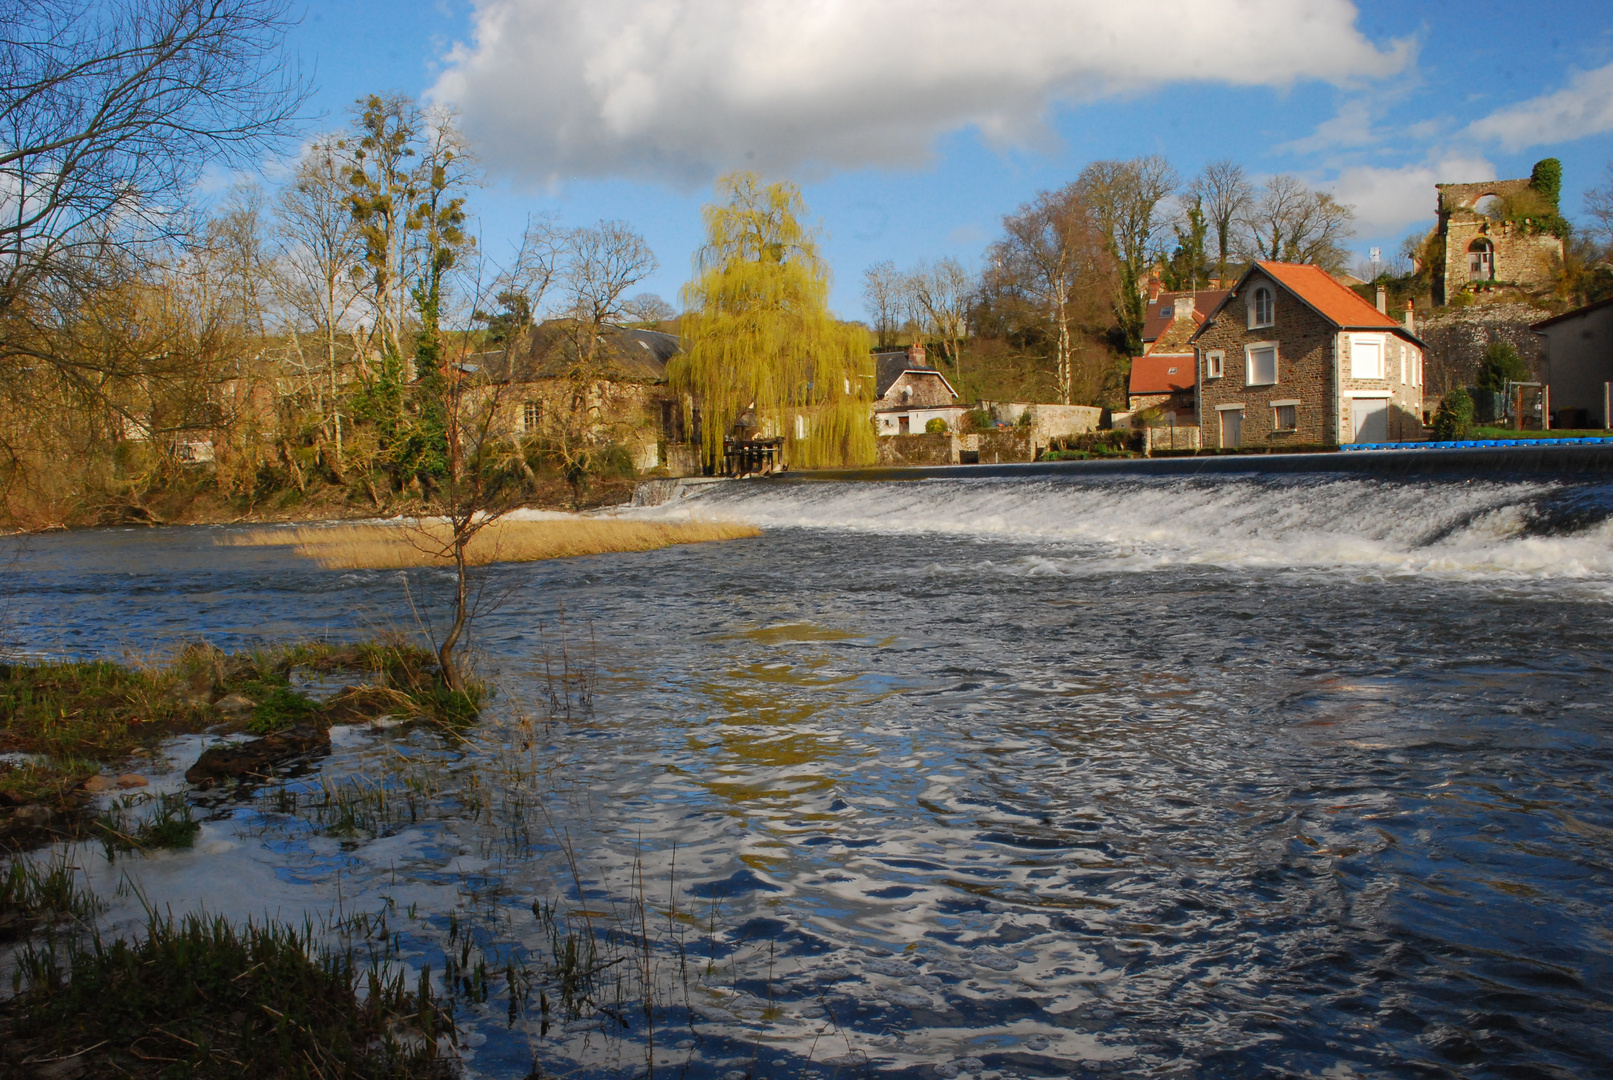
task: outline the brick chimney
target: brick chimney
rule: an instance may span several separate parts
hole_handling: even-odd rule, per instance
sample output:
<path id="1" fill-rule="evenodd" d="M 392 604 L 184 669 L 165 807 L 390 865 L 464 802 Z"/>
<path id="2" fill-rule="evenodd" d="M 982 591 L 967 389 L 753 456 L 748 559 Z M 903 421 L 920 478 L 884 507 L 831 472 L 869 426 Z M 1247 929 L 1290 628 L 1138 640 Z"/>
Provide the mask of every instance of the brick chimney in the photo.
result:
<path id="1" fill-rule="evenodd" d="M 1409 300 L 1406 303 L 1404 315 L 1404 323 L 1408 332 L 1414 335 L 1416 334 L 1415 318 L 1413 301 Z"/>
<path id="2" fill-rule="evenodd" d="M 1380 313 L 1387 314 L 1387 295 L 1386 288 L 1381 284 L 1376 287 L 1376 297 L 1375 306 Z"/>
<path id="3" fill-rule="evenodd" d="M 926 351 L 922 341 L 914 341 L 910 346 L 907 353 L 908 357 L 908 363 L 913 366 L 926 366 Z"/>

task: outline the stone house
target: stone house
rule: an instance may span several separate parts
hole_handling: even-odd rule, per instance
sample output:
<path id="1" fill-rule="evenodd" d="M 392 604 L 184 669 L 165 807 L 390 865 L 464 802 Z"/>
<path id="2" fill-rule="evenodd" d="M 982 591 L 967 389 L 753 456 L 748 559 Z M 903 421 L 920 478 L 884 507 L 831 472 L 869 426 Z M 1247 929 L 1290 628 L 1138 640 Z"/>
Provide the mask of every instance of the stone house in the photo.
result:
<path id="1" fill-rule="evenodd" d="M 1259 261 L 1251 266 L 1192 336 L 1199 421 L 1205 448 L 1405 441 L 1422 438 L 1424 346 L 1411 330 L 1315 266 Z"/>
<path id="2" fill-rule="evenodd" d="M 1223 289 L 1157 293 L 1146 306 L 1141 336 L 1145 354 L 1164 351 L 1183 352 L 1192 333 L 1228 293 Z"/>
<path id="3" fill-rule="evenodd" d="M 1570 428 L 1613 427 L 1613 331 L 1613 299 L 1607 299 L 1533 324 L 1530 329 L 1543 339 L 1544 349 L 1539 365 L 1539 380 L 1548 387 L 1553 427 Z"/>
<path id="4" fill-rule="evenodd" d="M 950 432 L 959 430 L 965 409 L 953 387 L 939 370 L 927 364 L 924 346 L 916 342 L 905 352 L 876 353 L 876 390 L 873 411 L 876 435 L 902 435 L 923 433 L 930 420 L 940 418 Z"/>
<path id="5" fill-rule="evenodd" d="M 1157 407 L 1170 419 L 1181 418 L 1184 423 L 1197 423 L 1195 357 L 1191 351 L 1179 353 L 1155 353 L 1133 358 L 1128 379 L 1128 410 L 1133 413 Z"/>
<path id="6" fill-rule="evenodd" d="M 682 347 L 675 334 L 605 325 L 599 329 L 592 357 L 586 357 L 577 322 L 555 318 L 532 328 L 503 352 L 484 354 L 477 358 L 484 380 L 497 386 L 501 401 L 498 429 L 516 437 L 578 438 L 623 445 L 640 472 L 666 467 L 675 476 L 699 472 L 699 414 L 687 397 L 670 388 L 666 364 Z"/>
<path id="7" fill-rule="evenodd" d="M 1550 286 L 1563 256 L 1563 239 L 1541 230 L 1530 218 L 1520 221 L 1505 220 L 1506 201 L 1532 192 L 1528 178 L 1482 182 L 1438 184 L 1438 232 L 1444 245 L 1444 266 L 1433 268 L 1433 303 L 1443 305 L 1466 289 L 1509 284 L 1528 291 Z"/>

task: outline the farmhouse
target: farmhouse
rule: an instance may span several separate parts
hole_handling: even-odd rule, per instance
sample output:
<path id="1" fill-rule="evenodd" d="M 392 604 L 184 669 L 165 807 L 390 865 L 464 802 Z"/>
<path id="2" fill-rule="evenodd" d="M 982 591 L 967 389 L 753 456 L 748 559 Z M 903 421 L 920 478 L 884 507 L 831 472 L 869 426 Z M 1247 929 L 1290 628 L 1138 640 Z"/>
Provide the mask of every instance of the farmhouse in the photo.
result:
<path id="1" fill-rule="evenodd" d="M 940 371 L 926 363 L 924 344 L 915 342 L 907 351 L 876 353 L 876 399 L 874 403 L 875 430 L 877 435 L 919 434 L 932 419 L 941 419 L 950 431 L 957 432 L 965 409 L 958 401 L 958 394 Z"/>
<path id="2" fill-rule="evenodd" d="M 531 328 L 502 353 L 483 354 L 486 381 L 498 387 L 502 402 L 499 427 L 508 434 L 554 440 L 615 443 L 625 448 L 640 472 L 666 466 L 675 476 L 698 471 L 699 414 L 667 381 L 667 362 L 682 348 L 676 335 L 609 325 L 596 328 L 570 319 L 553 319 Z"/>
<path id="3" fill-rule="evenodd" d="M 1376 307 L 1314 265 L 1257 261 L 1252 265 L 1193 335 L 1199 419 L 1206 448 L 1406 441 L 1422 437 L 1424 346 L 1408 325 L 1401 324 Z"/>

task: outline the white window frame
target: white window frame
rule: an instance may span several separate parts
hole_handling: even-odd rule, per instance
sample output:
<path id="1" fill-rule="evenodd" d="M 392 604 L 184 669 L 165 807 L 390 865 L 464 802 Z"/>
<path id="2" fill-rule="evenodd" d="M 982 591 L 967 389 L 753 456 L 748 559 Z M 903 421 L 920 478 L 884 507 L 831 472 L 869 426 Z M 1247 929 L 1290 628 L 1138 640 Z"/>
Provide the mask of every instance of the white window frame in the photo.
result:
<path id="1" fill-rule="evenodd" d="M 1377 334 L 1351 334 L 1349 339 L 1350 347 L 1350 377 L 1354 379 L 1381 381 L 1387 381 L 1387 335 Z M 1375 346 L 1378 353 L 1377 375 L 1362 375 L 1357 372 L 1357 348 L 1363 345 Z"/>
<path id="2" fill-rule="evenodd" d="M 1275 320 L 1275 291 L 1271 286 L 1263 284 L 1251 289 L 1247 306 L 1248 320 L 1247 324 L 1249 329 L 1256 329 L 1274 326 Z M 1260 313 L 1260 299 L 1263 292 L 1267 298 L 1270 307 L 1263 322 Z"/>
<path id="3" fill-rule="evenodd" d="M 1245 345 L 1245 386 L 1270 386 L 1279 384 L 1280 354 L 1279 344 L 1276 340 L 1250 343 Z M 1270 349 L 1272 353 L 1272 376 L 1270 382 L 1256 382 L 1254 378 L 1253 363 L 1253 356 L 1256 351 Z"/>
<path id="4" fill-rule="evenodd" d="M 1205 351 L 1205 370 L 1207 379 L 1219 379 L 1224 377 L 1224 370 L 1225 350 L 1218 349 Z"/>

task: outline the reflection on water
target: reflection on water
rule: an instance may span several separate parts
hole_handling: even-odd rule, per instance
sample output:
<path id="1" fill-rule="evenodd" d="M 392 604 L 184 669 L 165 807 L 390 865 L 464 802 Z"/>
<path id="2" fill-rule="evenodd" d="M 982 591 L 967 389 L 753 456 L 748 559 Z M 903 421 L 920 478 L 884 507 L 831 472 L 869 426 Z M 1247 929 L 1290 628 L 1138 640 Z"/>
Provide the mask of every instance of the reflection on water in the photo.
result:
<path id="1" fill-rule="evenodd" d="M 874 1069 L 934 1076 L 1608 1076 L 1613 985 L 1613 729 L 1608 716 L 1613 566 L 1597 484 L 1335 485 L 1288 479 L 1232 490 L 1130 480 L 1098 485 L 961 484 L 929 508 L 904 484 L 882 506 L 870 490 L 742 488 L 711 506 L 776 523 L 761 541 L 510 568 L 507 599 L 479 628 L 502 693 L 468 746 L 414 733 L 344 731 L 304 788 L 354 776 L 433 796 L 331 825 L 258 801 L 221 803 L 194 852 L 90 867 L 107 896 L 126 870 L 154 903 L 281 917 L 387 909 L 405 964 L 441 971 L 448 912 L 470 927 L 491 969 L 545 946 L 532 901 L 557 898 L 606 919 L 644 899 L 669 973 L 656 1026 L 587 1016 L 546 1028 L 495 991 L 461 1007 L 470 1067 L 486 1076 L 525 1076 L 535 1057 L 547 1072 L 631 1078 L 654 1066 L 693 1077 L 829 1075 Z M 229 647 L 284 634 L 404 623 L 409 609 L 397 573 L 321 573 L 270 549 L 213 548 L 206 530 L 39 537 L 10 607 L 13 634 L 41 650 L 112 652 L 202 633 Z M 592 624 L 601 679 L 593 715 L 532 724 L 544 687 L 539 631 L 561 603 Z M 1357 528 L 1372 506 L 1398 519 Z"/>

